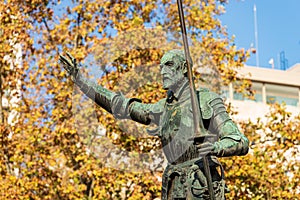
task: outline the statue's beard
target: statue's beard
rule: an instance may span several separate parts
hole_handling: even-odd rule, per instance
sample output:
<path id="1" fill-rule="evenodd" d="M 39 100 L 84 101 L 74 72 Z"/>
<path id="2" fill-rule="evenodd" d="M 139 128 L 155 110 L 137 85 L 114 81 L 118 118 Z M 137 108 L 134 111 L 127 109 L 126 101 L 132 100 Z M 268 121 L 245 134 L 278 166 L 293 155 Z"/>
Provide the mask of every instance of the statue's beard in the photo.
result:
<path id="1" fill-rule="evenodd" d="M 174 82 L 175 83 L 171 85 L 168 89 L 172 91 L 173 93 L 177 93 L 177 91 L 181 89 L 182 85 L 186 82 L 187 78 L 183 76 L 183 77 L 180 78 L 175 80 Z"/>

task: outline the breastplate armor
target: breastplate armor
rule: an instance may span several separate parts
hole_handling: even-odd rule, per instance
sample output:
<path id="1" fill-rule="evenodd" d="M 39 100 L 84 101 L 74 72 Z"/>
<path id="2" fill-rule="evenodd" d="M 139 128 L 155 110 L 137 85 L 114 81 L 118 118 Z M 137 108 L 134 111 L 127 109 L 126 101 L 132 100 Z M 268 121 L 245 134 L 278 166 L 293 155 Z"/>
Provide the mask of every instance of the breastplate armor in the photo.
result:
<path id="1" fill-rule="evenodd" d="M 198 157 L 198 154 L 196 148 L 193 144 L 193 141 L 188 140 L 193 136 L 194 132 L 193 123 L 193 116 L 190 99 L 186 99 L 186 100 L 179 102 L 168 104 L 170 103 L 166 103 L 165 107 L 160 123 L 160 134 L 164 152 L 167 159 L 169 163 L 176 164 L 182 163 L 184 162 Z"/>

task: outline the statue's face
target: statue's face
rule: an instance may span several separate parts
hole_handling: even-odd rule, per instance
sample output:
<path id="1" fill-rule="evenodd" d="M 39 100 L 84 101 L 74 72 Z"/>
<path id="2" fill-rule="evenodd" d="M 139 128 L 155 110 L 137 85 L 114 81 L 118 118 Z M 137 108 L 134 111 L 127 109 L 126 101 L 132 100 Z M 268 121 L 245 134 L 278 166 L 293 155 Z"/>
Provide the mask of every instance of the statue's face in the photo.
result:
<path id="1" fill-rule="evenodd" d="M 161 59 L 160 65 L 162 78 L 163 80 L 163 88 L 166 89 L 174 89 L 179 86 L 177 84 L 177 83 L 184 78 L 184 73 L 183 75 L 182 67 L 184 64 L 183 60 L 179 58 L 179 56 L 174 53 L 170 52 L 166 52 Z"/>

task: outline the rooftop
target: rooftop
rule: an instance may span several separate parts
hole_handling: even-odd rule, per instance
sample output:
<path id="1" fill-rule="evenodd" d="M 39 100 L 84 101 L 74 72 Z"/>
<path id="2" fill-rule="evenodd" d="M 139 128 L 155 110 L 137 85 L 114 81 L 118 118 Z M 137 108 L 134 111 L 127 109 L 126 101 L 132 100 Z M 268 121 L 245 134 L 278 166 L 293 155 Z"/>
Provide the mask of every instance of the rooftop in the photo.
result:
<path id="1" fill-rule="evenodd" d="M 288 86 L 300 87 L 300 63 L 298 63 L 293 66 L 287 70 L 284 71 L 282 70 L 273 69 L 256 67 L 252 66 L 246 66 L 238 70 L 238 73 L 246 78 L 248 78 L 253 81 L 268 83 L 274 84 L 278 84 Z"/>

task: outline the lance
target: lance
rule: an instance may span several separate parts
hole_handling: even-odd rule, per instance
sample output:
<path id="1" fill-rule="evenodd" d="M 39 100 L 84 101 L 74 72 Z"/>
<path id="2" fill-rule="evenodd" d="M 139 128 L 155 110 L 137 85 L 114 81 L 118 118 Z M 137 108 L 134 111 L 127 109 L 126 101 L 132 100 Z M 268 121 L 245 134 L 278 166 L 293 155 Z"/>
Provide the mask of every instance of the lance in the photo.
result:
<path id="1" fill-rule="evenodd" d="M 194 122 L 194 136 L 192 139 L 195 143 L 204 141 L 204 138 L 213 137 L 212 135 L 207 133 L 206 129 L 204 127 L 202 119 L 202 115 L 200 111 L 200 104 L 198 99 L 196 95 L 194 82 L 193 79 L 192 68 L 191 63 L 192 63 L 190 55 L 188 43 L 187 38 L 186 28 L 184 19 L 184 15 L 182 5 L 182 0 L 177 0 L 178 9 L 180 21 L 182 37 L 184 46 L 184 50 L 187 64 L 187 70 L 190 90 L 191 96 L 193 114 Z M 208 188 L 209 194 L 211 200 L 215 200 L 215 197 L 212 182 L 208 159 L 206 155 L 202 157 L 203 161 L 204 173 L 205 174 L 207 181 Z"/>

